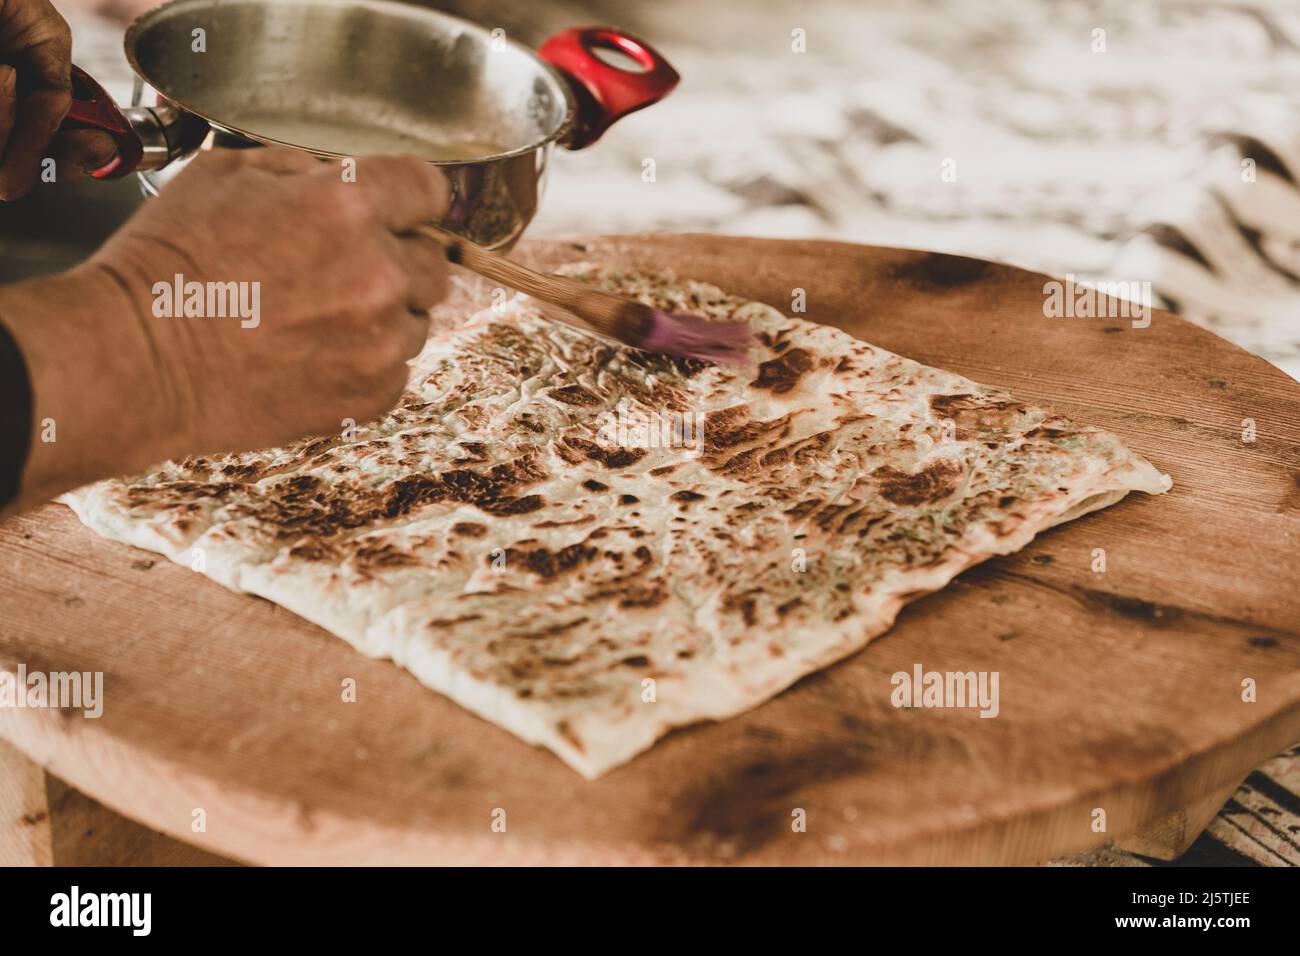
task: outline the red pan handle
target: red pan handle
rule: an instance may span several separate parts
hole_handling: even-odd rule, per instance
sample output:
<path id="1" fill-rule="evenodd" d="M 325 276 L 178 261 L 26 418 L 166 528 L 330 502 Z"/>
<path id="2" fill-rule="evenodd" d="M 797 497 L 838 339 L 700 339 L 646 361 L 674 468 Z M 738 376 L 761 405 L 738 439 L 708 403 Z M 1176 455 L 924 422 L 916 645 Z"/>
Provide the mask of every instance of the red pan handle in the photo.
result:
<path id="1" fill-rule="evenodd" d="M 673 90 L 681 78 L 672 66 L 650 45 L 632 35 L 611 27 L 571 28 L 554 35 L 541 46 L 538 54 L 558 70 L 571 82 L 578 100 L 578 109 L 574 127 L 564 144 L 571 149 L 580 149 L 596 141 L 610 125 L 627 114 L 657 102 Z M 644 69 L 638 73 L 605 63 L 594 52 L 601 48 L 621 52 L 631 58 Z"/>
<path id="2" fill-rule="evenodd" d="M 98 129 L 110 134 L 117 147 L 117 153 L 111 161 L 89 175 L 98 179 L 118 178 L 126 175 L 136 168 L 142 157 L 143 148 L 140 138 L 133 130 L 128 120 L 100 84 L 75 64 L 72 68 L 72 105 L 61 126 L 60 130 L 83 129 Z"/>

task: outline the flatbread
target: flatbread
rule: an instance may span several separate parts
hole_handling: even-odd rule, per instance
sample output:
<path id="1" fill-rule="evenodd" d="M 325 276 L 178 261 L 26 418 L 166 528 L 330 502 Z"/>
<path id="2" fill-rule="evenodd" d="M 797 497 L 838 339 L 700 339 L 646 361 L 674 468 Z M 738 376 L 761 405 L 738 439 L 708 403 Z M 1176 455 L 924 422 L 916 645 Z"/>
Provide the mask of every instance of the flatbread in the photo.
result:
<path id="1" fill-rule="evenodd" d="M 951 373 L 918 364 L 847 335 L 691 281 L 582 264 L 563 271 L 665 309 L 749 321 L 757 336 L 754 370 L 724 368 L 624 349 L 547 321 L 523 296 L 432 337 L 414 366 L 410 388 L 395 412 L 340 438 L 321 438 L 266 452 L 167 463 L 151 473 L 92 485 L 67 497 L 83 521 L 103 535 L 166 554 L 232 588 L 263 596 L 328 629 L 365 654 L 390 658 L 431 688 L 528 741 L 546 746 L 588 778 L 625 762 L 675 726 L 734 715 L 760 703 L 805 675 L 854 652 L 890 627 L 902 604 L 941 587 L 971 564 L 1022 548 L 1039 531 L 1115 502 L 1132 489 L 1161 494 L 1172 482 L 1110 433 L 1081 425 Z"/>

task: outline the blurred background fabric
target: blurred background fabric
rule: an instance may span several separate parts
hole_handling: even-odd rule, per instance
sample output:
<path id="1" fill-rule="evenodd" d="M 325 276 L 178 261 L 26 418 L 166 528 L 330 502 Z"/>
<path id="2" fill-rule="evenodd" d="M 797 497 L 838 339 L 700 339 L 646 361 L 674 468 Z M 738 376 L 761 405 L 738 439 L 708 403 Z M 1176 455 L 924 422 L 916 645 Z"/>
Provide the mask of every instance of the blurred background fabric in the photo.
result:
<path id="1" fill-rule="evenodd" d="M 621 122 L 591 150 L 557 158 L 533 236 L 580 232 L 697 231 L 789 238 L 818 237 L 964 254 L 1089 281 L 1150 282 L 1157 301 L 1300 377 L 1300 3 L 1295 0 L 988 0 L 760 0 L 756 2 L 447 0 L 428 4 L 477 21 L 534 47 L 560 28 L 599 22 L 615 24 L 647 37 L 679 68 L 684 82 L 665 103 Z M 1293 749 L 1253 773 L 1181 863 L 1300 865 L 1300 751 Z M 132 78 L 121 52 L 121 24 L 153 3 L 136 0 L 55 0 L 74 26 L 76 58 L 125 100 Z M 1155 862 L 1111 849 L 1059 862 L 1070 865 L 1145 865 Z M 643 180 L 646 159 L 654 162 L 653 182 Z"/>
<path id="2" fill-rule="evenodd" d="M 608 21 L 651 38 L 679 68 L 684 82 L 666 102 L 620 123 L 594 148 L 553 163 L 546 200 L 531 235 L 572 232 L 700 231 L 791 238 L 815 237 L 930 249 L 991 259 L 1082 281 L 1149 282 L 1157 301 L 1300 376 L 1300 2 L 1215 0 L 867 0 L 761 0 L 754 2 L 567 0 L 521 4 L 502 0 L 425 0 L 535 46 L 557 29 Z M 122 22 L 153 3 L 139 0 L 64 0 L 74 23 L 78 57 L 129 90 L 129 75 L 108 18 Z M 654 160 L 654 182 L 641 179 L 646 159 Z"/>

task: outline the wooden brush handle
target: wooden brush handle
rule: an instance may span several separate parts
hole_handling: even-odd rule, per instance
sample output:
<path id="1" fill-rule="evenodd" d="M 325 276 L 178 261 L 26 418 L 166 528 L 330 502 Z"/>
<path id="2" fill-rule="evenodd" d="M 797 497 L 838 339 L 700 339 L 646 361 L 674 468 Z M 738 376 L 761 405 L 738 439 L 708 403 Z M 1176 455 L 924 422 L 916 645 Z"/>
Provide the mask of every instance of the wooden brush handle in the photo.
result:
<path id="1" fill-rule="evenodd" d="M 444 247 L 448 260 L 490 280 L 500 282 L 550 305 L 558 307 L 563 312 L 546 311 L 548 318 L 591 331 L 639 348 L 652 326 L 649 308 L 636 301 L 598 289 L 568 277 L 542 274 L 511 261 L 459 236 L 428 224 L 419 224 L 415 231 L 436 241 Z"/>
<path id="2" fill-rule="evenodd" d="M 539 273 L 494 253 L 470 241 L 432 225 L 420 224 L 414 230 L 444 245 L 448 260 L 482 276 L 504 284 L 546 302 L 576 311 L 576 302 L 592 290 L 575 280 Z"/>

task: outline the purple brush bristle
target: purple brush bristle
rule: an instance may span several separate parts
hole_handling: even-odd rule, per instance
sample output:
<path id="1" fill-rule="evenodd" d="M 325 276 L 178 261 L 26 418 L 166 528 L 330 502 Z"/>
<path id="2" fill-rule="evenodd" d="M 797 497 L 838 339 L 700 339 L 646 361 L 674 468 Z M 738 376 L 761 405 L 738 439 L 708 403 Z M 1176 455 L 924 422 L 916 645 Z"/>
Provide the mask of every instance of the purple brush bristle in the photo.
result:
<path id="1" fill-rule="evenodd" d="M 712 322 L 702 317 L 684 313 L 669 313 L 653 309 L 651 327 L 639 346 L 644 350 L 722 364 L 745 365 L 750 362 L 749 351 L 752 335 L 748 324 L 741 322 Z"/>

